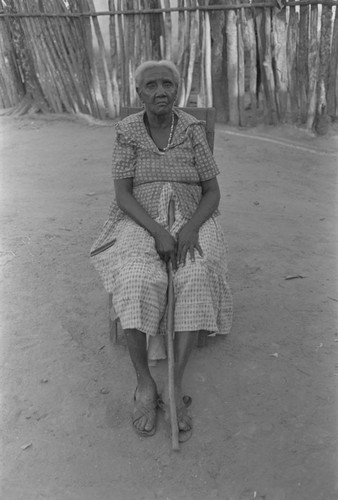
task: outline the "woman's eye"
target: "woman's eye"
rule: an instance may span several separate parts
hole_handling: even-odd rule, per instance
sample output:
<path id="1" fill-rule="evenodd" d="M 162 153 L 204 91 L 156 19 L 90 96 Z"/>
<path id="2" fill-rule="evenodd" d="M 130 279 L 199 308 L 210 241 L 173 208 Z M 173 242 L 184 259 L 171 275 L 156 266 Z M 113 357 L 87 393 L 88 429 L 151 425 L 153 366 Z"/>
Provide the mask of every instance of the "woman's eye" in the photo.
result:
<path id="1" fill-rule="evenodd" d="M 156 87 L 156 84 L 154 83 L 148 83 L 146 86 L 147 89 L 152 90 Z"/>
<path id="2" fill-rule="evenodd" d="M 173 87 L 172 86 L 172 83 L 170 82 L 164 82 L 164 87 L 169 88 Z"/>

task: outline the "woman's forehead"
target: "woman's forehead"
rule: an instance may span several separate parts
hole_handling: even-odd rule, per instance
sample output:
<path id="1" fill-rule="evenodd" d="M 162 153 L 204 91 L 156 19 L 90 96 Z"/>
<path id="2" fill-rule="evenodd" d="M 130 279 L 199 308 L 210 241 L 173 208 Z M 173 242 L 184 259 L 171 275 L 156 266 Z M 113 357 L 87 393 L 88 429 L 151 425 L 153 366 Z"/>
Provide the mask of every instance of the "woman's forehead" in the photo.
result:
<path id="1" fill-rule="evenodd" d="M 151 68 L 148 68 L 144 70 L 142 79 L 144 83 L 149 81 L 156 80 L 160 80 L 169 79 L 173 81 L 174 81 L 173 75 L 170 69 L 163 67 L 155 67 Z"/>

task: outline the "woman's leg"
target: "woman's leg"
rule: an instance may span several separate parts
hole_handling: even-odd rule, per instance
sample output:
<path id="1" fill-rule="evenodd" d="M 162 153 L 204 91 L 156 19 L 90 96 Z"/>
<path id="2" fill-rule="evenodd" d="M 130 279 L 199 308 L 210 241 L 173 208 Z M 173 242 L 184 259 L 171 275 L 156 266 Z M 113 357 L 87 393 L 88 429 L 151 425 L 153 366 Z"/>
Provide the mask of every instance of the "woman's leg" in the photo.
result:
<path id="1" fill-rule="evenodd" d="M 135 370 L 137 381 L 137 387 L 135 395 L 135 398 L 137 405 L 155 407 L 157 399 L 157 389 L 156 384 L 150 372 L 148 364 L 146 341 L 146 335 L 138 330 L 134 329 L 126 329 L 124 332 L 126 336 L 130 357 Z M 150 432 L 155 426 L 156 413 L 153 411 L 145 414 L 134 421 L 134 426 L 140 431 Z"/>
<path id="2" fill-rule="evenodd" d="M 191 331 L 193 332 L 179 332 L 175 333 L 174 347 L 175 365 L 175 385 L 176 389 L 181 390 L 182 388 L 182 381 L 184 372 L 191 353 L 196 342 L 198 332 Z"/>

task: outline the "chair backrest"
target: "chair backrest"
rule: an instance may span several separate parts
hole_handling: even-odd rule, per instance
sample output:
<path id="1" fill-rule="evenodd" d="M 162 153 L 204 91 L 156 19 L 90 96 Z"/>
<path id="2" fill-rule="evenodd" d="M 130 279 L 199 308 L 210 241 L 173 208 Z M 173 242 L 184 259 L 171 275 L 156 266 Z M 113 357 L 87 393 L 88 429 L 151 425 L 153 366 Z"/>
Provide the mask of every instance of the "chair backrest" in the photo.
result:
<path id="1" fill-rule="evenodd" d="M 215 118 L 216 112 L 215 108 L 181 107 L 183 108 L 178 108 L 185 112 L 190 114 L 199 120 L 202 120 L 206 122 L 206 132 L 207 140 L 212 153 L 213 152 L 214 146 L 215 122 Z M 132 114 L 142 111 L 145 108 L 137 107 L 122 107 L 121 109 L 120 118 L 122 119 Z"/>

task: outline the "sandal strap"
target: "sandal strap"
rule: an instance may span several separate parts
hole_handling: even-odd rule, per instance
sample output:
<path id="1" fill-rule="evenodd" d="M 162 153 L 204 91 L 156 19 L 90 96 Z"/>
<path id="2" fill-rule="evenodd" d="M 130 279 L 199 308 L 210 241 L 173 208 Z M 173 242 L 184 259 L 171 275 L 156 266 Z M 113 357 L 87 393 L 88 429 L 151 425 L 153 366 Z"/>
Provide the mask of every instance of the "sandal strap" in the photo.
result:
<path id="1" fill-rule="evenodd" d="M 148 404 L 142 404 L 135 401 L 135 404 L 133 414 L 133 423 L 135 423 L 141 418 L 145 416 L 148 420 L 156 415 L 156 403 L 154 402 L 149 402 L 149 406 Z"/>

